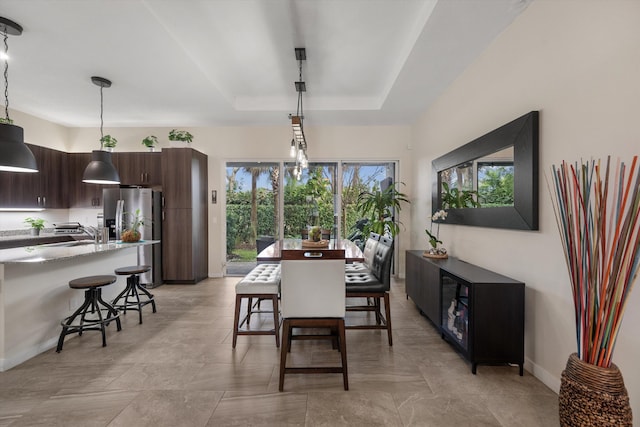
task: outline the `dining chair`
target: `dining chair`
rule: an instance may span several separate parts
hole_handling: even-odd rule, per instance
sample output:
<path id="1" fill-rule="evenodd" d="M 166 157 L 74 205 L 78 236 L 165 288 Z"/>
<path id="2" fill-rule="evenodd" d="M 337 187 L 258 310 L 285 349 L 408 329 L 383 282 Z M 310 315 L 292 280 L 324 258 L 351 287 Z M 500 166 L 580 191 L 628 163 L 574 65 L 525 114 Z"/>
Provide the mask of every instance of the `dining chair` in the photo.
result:
<path id="1" fill-rule="evenodd" d="M 344 318 L 345 312 L 344 251 L 335 253 L 327 253 L 308 251 L 283 251 L 281 265 L 281 311 L 283 323 L 279 383 L 279 390 L 283 391 L 285 374 L 307 374 L 342 373 L 344 390 L 348 390 L 347 355 Z M 330 339 L 340 353 L 341 366 L 303 366 L 287 367 L 287 355 L 292 351 L 292 340 L 315 340 L 317 339 Z M 324 333 L 310 334 L 308 329 L 328 331 Z"/>
<path id="2" fill-rule="evenodd" d="M 369 271 L 373 263 L 374 254 L 380 238 L 379 234 L 371 232 L 365 243 L 363 254 L 363 261 L 345 264 L 345 273 Z"/>
<path id="3" fill-rule="evenodd" d="M 375 316 L 375 324 L 371 323 L 348 325 L 345 329 L 382 329 L 387 331 L 389 347 L 393 345 L 390 309 L 390 279 L 393 250 L 393 239 L 381 235 L 375 248 L 369 269 L 364 269 L 357 271 L 345 271 L 346 293 L 346 298 L 366 298 L 366 304 L 353 305 L 347 304 L 346 311 L 351 312 L 373 312 Z M 383 315 L 381 305 L 383 301 L 385 312 Z"/>

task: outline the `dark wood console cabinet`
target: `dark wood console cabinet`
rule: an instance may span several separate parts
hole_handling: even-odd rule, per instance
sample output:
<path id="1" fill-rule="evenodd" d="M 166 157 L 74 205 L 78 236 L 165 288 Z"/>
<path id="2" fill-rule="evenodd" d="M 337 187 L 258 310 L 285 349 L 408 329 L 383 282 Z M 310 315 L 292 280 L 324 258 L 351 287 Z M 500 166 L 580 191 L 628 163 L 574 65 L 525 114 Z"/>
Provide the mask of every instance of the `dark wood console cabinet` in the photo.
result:
<path id="1" fill-rule="evenodd" d="M 515 280 L 452 257 L 443 260 L 422 257 L 423 250 L 406 252 L 406 293 L 415 303 L 421 312 L 434 323 L 443 338 L 452 344 L 472 364 L 472 371 L 474 375 L 478 364 L 496 364 L 509 363 L 518 365 L 523 376 L 524 350 L 524 283 Z"/>

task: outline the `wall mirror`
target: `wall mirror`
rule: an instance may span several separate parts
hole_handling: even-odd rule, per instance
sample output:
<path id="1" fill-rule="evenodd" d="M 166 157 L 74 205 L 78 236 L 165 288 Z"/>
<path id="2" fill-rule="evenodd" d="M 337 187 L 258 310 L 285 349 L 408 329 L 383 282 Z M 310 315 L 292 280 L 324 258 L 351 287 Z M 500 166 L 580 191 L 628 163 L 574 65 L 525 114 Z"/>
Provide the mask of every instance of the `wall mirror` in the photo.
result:
<path id="1" fill-rule="evenodd" d="M 432 211 L 443 209 L 448 210 L 448 216 L 444 222 L 448 223 L 511 229 L 538 230 L 538 111 L 532 111 L 432 161 Z"/>

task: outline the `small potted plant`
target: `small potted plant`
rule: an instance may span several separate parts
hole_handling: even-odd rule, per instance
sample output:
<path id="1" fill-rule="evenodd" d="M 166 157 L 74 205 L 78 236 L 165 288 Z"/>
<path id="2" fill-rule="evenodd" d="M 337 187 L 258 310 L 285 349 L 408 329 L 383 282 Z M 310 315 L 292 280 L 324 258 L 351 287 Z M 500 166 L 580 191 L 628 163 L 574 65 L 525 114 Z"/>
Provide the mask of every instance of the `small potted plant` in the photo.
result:
<path id="1" fill-rule="evenodd" d="M 109 151 L 109 152 L 113 151 L 113 150 L 117 144 L 117 139 L 113 137 L 110 135 L 104 135 L 100 140 L 101 144 L 101 148 L 105 151 Z"/>
<path id="2" fill-rule="evenodd" d="M 186 144 L 187 144 L 191 143 L 193 139 L 193 135 L 187 131 L 174 129 L 169 132 L 169 140 L 173 142 L 182 142 Z"/>
<path id="3" fill-rule="evenodd" d="M 139 228 L 144 225 L 145 218 L 141 215 L 140 209 L 138 209 L 132 214 L 128 215 L 132 217 L 128 227 L 121 234 L 121 238 L 122 242 L 132 243 L 140 241 L 141 235 Z"/>
<path id="4" fill-rule="evenodd" d="M 157 145 L 158 141 L 156 136 L 152 135 L 145 137 L 142 141 L 142 145 L 145 145 L 151 152 L 155 151 L 155 146 Z"/>
<path id="5" fill-rule="evenodd" d="M 31 230 L 31 235 L 36 236 L 38 236 L 40 232 L 44 227 L 44 223 L 45 223 L 44 219 L 38 218 L 27 217 L 24 221 L 25 223 L 32 227 Z"/>
<path id="6" fill-rule="evenodd" d="M 322 232 L 320 226 L 312 226 L 309 231 L 309 240 L 315 242 L 319 242 L 321 239 Z"/>

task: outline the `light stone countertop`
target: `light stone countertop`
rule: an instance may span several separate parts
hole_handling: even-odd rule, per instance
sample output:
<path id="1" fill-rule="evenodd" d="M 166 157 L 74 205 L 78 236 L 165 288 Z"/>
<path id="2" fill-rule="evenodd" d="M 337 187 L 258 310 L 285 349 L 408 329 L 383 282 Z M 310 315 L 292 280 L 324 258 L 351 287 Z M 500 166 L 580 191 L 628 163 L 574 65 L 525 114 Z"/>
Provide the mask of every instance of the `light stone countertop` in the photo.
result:
<path id="1" fill-rule="evenodd" d="M 29 246 L 0 250 L 0 264 L 39 263 L 49 262 L 79 257 L 112 251 L 153 244 L 160 243 L 160 240 L 144 240 L 134 243 L 111 242 L 106 244 L 96 244 L 90 240 L 79 240 L 77 241 L 70 241 L 48 244 Z"/>

